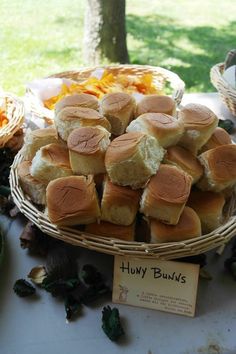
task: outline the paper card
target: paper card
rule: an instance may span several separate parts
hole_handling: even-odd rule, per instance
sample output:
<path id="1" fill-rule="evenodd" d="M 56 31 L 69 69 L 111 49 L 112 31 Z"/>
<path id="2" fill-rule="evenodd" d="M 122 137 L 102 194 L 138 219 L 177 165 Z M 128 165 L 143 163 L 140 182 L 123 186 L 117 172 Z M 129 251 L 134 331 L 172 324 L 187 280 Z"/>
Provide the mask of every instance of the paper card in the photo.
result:
<path id="1" fill-rule="evenodd" d="M 119 256 L 115 256 L 114 267 L 113 294 L 112 299 L 114 303 L 119 303 L 159 310 L 193 317 L 195 313 L 196 299 L 198 285 L 199 271 L 199 265 L 172 261 L 159 261 L 155 259 L 145 259 Z"/>

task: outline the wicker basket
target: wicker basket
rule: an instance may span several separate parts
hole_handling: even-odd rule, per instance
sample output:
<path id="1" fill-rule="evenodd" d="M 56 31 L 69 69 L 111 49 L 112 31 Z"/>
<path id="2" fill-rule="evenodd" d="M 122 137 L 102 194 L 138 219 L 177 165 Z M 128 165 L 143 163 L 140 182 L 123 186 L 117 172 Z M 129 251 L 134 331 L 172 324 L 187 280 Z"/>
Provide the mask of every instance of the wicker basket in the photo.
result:
<path id="1" fill-rule="evenodd" d="M 68 71 L 55 74 L 50 76 L 52 78 L 64 78 L 72 80 L 77 82 L 81 82 L 89 78 L 92 73 L 97 69 L 104 69 L 116 76 L 119 74 L 131 75 L 139 77 L 145 74 L 152 74 L 154 79 L 154 83 L 157 88 L 161 89 L 164 82 L 169 82 L 173 90 L 172 97 L 179 106 L 182 99 L 184 92 L 185 85 L 178 75 L 170 71 L 160 67 L 149 66 L 135 65 L 117 65 L 115 66 L 105 66 L 84 68 L 84 67 L 74 71 Z M 25 93 L 28 100 L 31 112 L 36 115 L 43 118 L 51 118 L 51 115 L 47 117 L 47 112 L 48 110 L 43 107 L 42 102 L 29 90 Z"/>
<path id="2" fill-rule="evenodd" d="M 9 121 L 7 125 L 0 129 L 0 148 L 4 147 L 4 146 L 12 137 L 21 126 L 23 122 L 24 118 L 24 106 L 23 101 L 11 94 L 9 93 L 3 92 L 1 93 L 0 94 L 0 101 L 4 100 L 5 110 L 6 108 L 6 114 Z"/>
<path id="3" fill-rule="evenodd" d="M 83 232 L 74 227 L 67 227 L 59 228 L 50 222 L 47 216 L 35 206 L 23 192 L 19 184 L 17 169 L 18 164 L 24 159 L 20 152 L 16 156 L 11 169 L 10 178 L 10 183 L 12 195 L 15 203 L 22 213 L 38 227 L 47 234 L 61 240 L 74 245 L 109 254 L 116 255 L 130 255 L 143 258 L 174 259 L 202 253 L 211 249 L 217 248 L 227 243 L 232 237 L 236 235 L 236 216 L 229 217 L 227 222 L 216 230 L 206 235 L 185 241 L 156 244 L 152 244 L 137 242 L 122 241 L 117 239 L 101 237 Z M 234 197 L 230 204 L 228 212 L 231 216 L 235 206 L 235 199 Z"/>
<path id="4" fill-rule="evenodd" d="M 218 91 L 220 95 L 222 100 L 226 105 L 230 111 L 235 117 L 236 115 L 236 90 L 231 87 L 227 81 L 223 78 L 222 74 L 224 70 L 224 63 L 219 63 L 212 67 L 210 74 L 211 81 L 214 86 Z"/>

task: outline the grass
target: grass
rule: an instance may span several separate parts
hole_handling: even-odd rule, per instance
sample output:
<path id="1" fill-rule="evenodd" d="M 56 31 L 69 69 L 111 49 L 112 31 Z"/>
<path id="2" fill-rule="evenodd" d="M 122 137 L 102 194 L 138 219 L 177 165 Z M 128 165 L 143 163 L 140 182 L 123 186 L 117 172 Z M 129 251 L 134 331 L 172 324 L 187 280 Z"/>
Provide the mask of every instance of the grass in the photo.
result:
<path id="1" fill-rule="evenodd" d="M 196 1 L 182 0 L 167 0 L 163 1 L 149 0 L 146 7 L 142 0 L 127 0 L 127 39 L 131 63 L 148 64 L 162 66 L 179 74 L 186 84 L 186 91 L 191 92 L 206 92 L 215 90 L 209 81 L 209 70 L 216 63 L 223 61 L 228 50 L 235 47 L 236 20 L 235 22 L 236 2 L 232 0 L 200 0 Z M 87 65 L 83 61 L 82 51 L 83 41 L 83 21 L 85 0 L 58 1 L 54 0 L 41 1 L 27 0 L 0 0 L 1 21 L 0 26 L 0 41 L 1 45 L 0 56 L 0 86 L 16 94 L 24 94 L 25 83 L 39 77 L 43 77 L 56 72 L 74 69 L 82 65 Z"/>

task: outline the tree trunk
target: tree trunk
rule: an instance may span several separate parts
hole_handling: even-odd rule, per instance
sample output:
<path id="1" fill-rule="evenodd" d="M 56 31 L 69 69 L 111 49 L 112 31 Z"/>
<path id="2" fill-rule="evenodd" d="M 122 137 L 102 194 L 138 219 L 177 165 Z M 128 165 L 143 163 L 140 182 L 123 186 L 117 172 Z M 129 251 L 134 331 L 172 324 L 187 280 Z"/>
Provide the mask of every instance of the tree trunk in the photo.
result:
<path id="1" fill-rule="evenodd" d="M 106 60 L 115 63 L 128 63 L 129 59 L 126 41 L 125 9 L 125 0 L 87 0 L 87 6 L 85 16 L 84 43 L 84 59 L 86 64 L 93 65 L 100 64 L 101 60 Z"/>

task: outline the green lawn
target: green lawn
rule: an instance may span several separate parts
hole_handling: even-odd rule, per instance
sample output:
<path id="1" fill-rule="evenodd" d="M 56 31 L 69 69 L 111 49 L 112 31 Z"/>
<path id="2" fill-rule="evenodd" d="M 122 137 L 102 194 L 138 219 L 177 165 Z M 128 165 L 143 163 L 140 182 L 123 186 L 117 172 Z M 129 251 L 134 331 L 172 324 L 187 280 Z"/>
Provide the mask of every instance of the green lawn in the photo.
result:
<path id="1" fill-rule="evenodd" d="M 128 45 L 131 63 L 149 64 L 162 66 L 179 74 L 186 84 L 187 92 L 205 91 L 213 91 L 214 89 L 209 80 L 209 71 L 212 65 L 223 60 L 228 50 L 236 47 L 236 2 L 232 0 L 201 0 L 197 1 L 183 0 L 176 1 L 172 0 L 150 0 L 145 2 L 140 0 L 127 0 L 127 19 Z M 0 0 L 1 21 L 0 26 L 0 41 L 1 45 L 0 56 L 0 85 L 5 89 L 17 94 L 24 94 L 24 84 L 36 78 L 41 77 L 57 72 L 74 69 L 84 64 L 82 56 L 83 32 L 83 21 L 85 0 L 49 0 L 45 1 L 29 0 Z"/>

